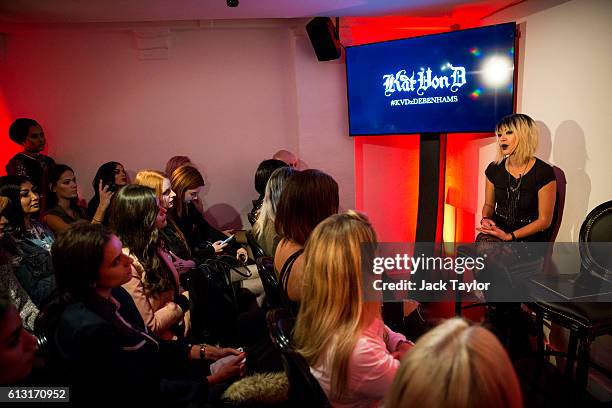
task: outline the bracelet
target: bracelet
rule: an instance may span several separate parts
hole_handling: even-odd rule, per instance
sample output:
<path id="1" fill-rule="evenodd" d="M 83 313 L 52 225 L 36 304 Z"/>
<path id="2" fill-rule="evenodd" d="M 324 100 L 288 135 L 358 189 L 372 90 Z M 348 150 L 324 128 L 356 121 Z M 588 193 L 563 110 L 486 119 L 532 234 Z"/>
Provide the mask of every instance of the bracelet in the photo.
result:
<path id="1" fill-rule="evenodd" d="M 200 358 L 201 360 L 205 360 L 206 358 L 206 352 L 207 344 L 200 344 Z"/>
<path id="2" fill-rule="evenodd" d="M 512 237 L 511 241 L 516 241 L 517 239 L 514 233 L 515 232 L 510 232 L 511 237 Z"/>
<path id="3" fill-rule="evenodd" d="M 493 219 L 489 217 L 482 217 L 480 222 L 482 225 L 482 221 L 485 220 L 489 220 L 493 221 Z"/>
<path id="4" fill-rule="evenodd" d="M 95 216 L 92 220 L 92 222 L 96 222 L 97 223 L 102 224 L 103 221 L 95 218 Z"/>

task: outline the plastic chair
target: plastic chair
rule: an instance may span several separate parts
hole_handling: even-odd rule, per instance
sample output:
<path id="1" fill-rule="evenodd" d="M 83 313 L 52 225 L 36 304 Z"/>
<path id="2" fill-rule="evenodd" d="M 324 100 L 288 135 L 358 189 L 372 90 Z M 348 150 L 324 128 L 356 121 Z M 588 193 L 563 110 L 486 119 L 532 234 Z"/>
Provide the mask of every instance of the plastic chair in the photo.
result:
<path id="1" fill-rule="evenodd" d="M 287 296 L 280 286 L 280 285 L 275 273 L 274 268 L 273 258 L 269 257 L 261 257 L 256 260 L 257 268 L 263 285 L 266 296 L 266 303 L 269 308 L 283 308 L 291 310 L 291 303 Z"/>

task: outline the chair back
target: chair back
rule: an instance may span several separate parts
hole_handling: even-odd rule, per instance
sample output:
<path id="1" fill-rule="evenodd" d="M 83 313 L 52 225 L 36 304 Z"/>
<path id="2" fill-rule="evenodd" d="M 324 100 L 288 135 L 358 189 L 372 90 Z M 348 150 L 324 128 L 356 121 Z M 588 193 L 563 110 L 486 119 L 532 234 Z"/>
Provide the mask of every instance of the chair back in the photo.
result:
<path id="1" fill-rule="evenodd" d="M 273 309 L 267 313 L 266 318 L 272 342 L 281 353 L 283 364 L 288 380 L 289 385 L 288 396 L 288 403 L 293 407 L 308 407 L 323 408 L 332 407 L 325 393 L 317 380 L 310 371 L 310 367 L 304 357 L 292 348 L 291 337 L 295 319 L 291 313 L 285 309 Z"/>
<path id="2" fill-rule="evenodd" d="M 579 235 L 580 249 L 580 253 L 582 266 L 586 271 L 593 272 L 607 279 L 612 278 L 612 256 L 608 245 L 600 244 L 588 245 L 592 243 L 612 242 L 612 200 L 604 203 L 593 209 L 587 216 L 581 227 Z"/>
<path id="3" fill-rule="evenodd" d="M 245 233 L 249 247 L 251 248 L 252 257 L 253 259 L 257 259 L 261 257 L 265 257 L 266 255 L 264 251 L 259 245 L 255 239 L 251 230 L 250 230 Z"/>
<path id="4" fill-rule="evenodd" d="M 274 268 L 273 258 L 269 257 L 261 257 L 256 260 L 256 263 L 262 284 L 266 295 L 266 303 L 269 308 L 282 308 L 291 309 L 291 304 L 289 299 L 280 286 L 280 285 L 275 273 Z"/>

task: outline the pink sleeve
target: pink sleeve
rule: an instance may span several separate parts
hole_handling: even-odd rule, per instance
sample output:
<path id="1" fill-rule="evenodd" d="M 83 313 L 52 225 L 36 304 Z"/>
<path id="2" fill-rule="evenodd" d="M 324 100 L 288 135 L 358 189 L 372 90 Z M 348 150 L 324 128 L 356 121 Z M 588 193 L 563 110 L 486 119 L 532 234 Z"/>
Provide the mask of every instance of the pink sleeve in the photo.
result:
<path id="1" fill-rule="evenodd" d="M 392 357 L 382 339 L 365 338 L 361 338 L 358 342 L 352 356 L 351 367 L 351 380 L 354 384 L 350 388 L 355 390 L 355 393 L 370 399 L 383 399 L 387 394 L 400 364 L 399 360 Z"/>
<path id="2" fill-rule="evenodd" d="M 388 327 L 384 324 L 384 333 L 383 337 L 385 340 L 386 345 L 389 352 L 393 352 L 397 351 L 397 347 L 399 342 L 403 341 L 407 341 L 406 337 L 403 334 L 394 332 Z"/>
<path id="3" fill-rule="evenodd" d="M 132 264 L 132 278 L 122 286 L 126 289 L 133 299 L 135 304 L 147 327 L 155 334 L 160 335 L 182 319 L 183 315 L 182 309 L 178 305 L 173 302 L 168 302 L 156 310 L 151 303 L 149 298 L 146 296 L 142 282 L 139 278 Z"/>

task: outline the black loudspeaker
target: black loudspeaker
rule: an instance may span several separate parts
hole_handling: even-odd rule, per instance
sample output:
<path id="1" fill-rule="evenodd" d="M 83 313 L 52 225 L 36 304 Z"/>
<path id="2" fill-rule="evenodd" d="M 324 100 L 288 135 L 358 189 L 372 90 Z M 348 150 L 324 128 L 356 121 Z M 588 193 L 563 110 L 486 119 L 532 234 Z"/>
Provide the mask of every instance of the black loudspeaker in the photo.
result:
<path id="1" fill-rule="evenodd" d="M 338 59 L 341 54 L 341 46 L 337 37 L 336 37 L 334 25 L 331 19 L 327 17 L 316 17 L 309 22 L 306 26 L 306 30 L 319 61 L 326 61 Z"/>

